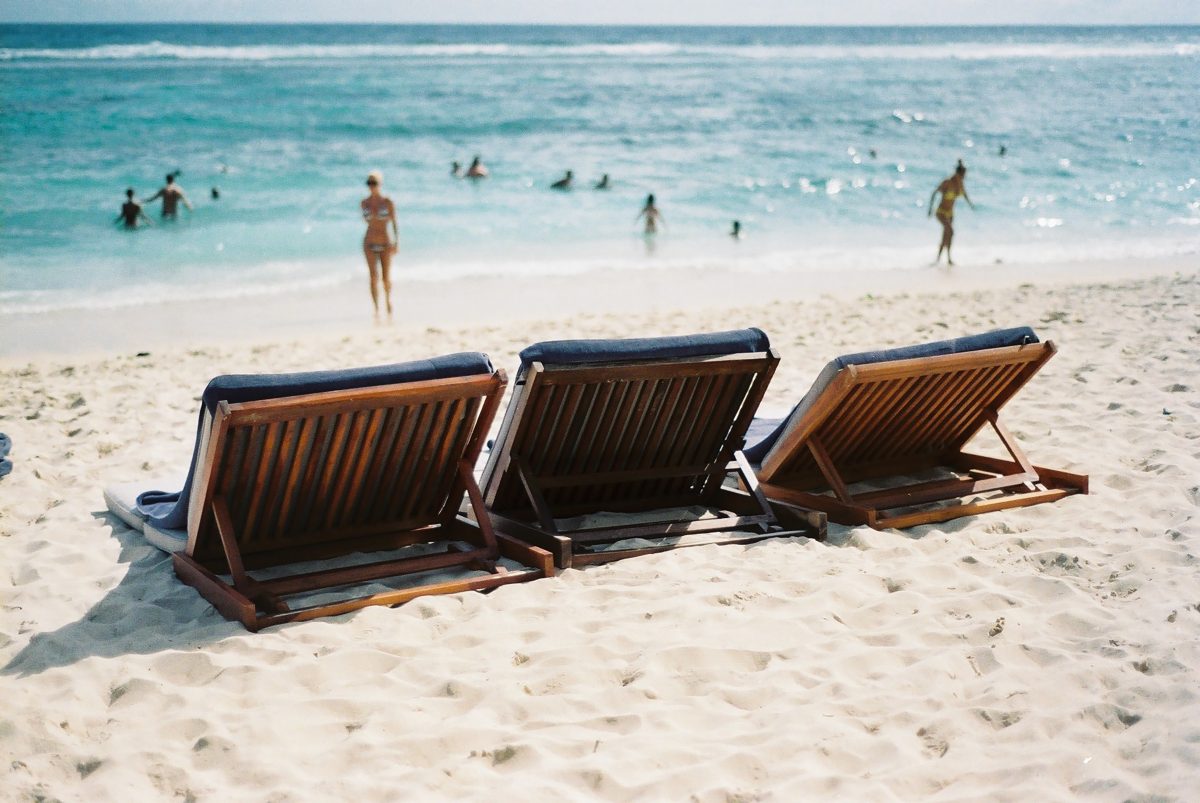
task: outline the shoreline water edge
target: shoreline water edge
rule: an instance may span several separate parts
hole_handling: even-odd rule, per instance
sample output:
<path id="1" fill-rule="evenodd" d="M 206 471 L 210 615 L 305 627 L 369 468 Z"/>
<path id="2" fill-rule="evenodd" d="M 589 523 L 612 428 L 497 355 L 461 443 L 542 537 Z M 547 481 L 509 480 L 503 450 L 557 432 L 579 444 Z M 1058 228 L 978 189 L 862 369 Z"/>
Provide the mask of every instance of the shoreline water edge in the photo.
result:
<path id="1" fill-rule="evenodd" d="M 274 290 L 269 294 L 206 299 L 178 298 L 154 303 L 72 309 L 21 314 L 0 314 L 0 366 L 41 359 L 239 343 L 248 346 L 284 338 L 325 339 L 371 332 L 383 338 L 403 337 L 412 331 L 542 320 L 547 317 L 635 314 L 672 309 L 713 310 L 728 306 L 748 308 L 782 302 L 803 306 L 825 297 L 844 303 L 857 298 L 908 296 L 935 298 L 960 292 L 1004 291 L 1020 286 L 1055 287 L 1090 282 L 1116 282 L 1159 276 L 1192 276 L 1199 267 L 1194 257 L 1175 256 L 1145 259 L 942 267 L 895 270 L 756 274 L 728 266 L 657 268 L 635 271 L 597 269 L 574 275 L 527 277 L 496 276 L 438 280 L 396 280 L 394 321 L 383 325 L 370 318 L 366 275 L 331 286 Z M 630 331 L 624 337 L 659 334 Z"/>

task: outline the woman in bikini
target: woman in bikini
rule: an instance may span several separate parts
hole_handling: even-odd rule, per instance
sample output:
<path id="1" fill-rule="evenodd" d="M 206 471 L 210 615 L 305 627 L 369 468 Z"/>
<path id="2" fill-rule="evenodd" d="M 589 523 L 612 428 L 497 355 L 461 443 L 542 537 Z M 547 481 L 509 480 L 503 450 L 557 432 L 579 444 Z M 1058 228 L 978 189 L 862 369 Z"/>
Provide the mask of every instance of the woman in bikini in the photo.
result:
<path id="1" fill-rule="evenodd" d="M 942 238 L 934 265 L 939 263 L 943 250 L 946 254 L 948 265 L 953 265 L 950 249 L 953 237 L 953 210 L 956 199 L 960 196 L 974 209 L 973 203 L 967 194 L 964 182 L 966 171 L 964 164 L 959 159 L 954 175 L 942 181 L 931 195 L 928 212 L 928 216 L 932 216 L 934 199 L 940 192 L 942 197 L 937 209 L 936 216 L 943 228 Z"/>
<path id="2" fill-rule="evenodd" d="M 378 284 L 381 273 L 388 317 L 392 315 L 390 268 L 391 261 L 398 248 L 398 227 L 393 201 L 381 193 L 382 176 L 379 171 L 371 171 L 366 181 L 370 194 L 361 203 L 362 214 L 367 224 L 367 228 L 363 243 L 363 249 L 370 275 L 370 290 L 376 318 L 379 314 L 378 295 Z M 391 235 L 387 229 L 390 221 Z"/>

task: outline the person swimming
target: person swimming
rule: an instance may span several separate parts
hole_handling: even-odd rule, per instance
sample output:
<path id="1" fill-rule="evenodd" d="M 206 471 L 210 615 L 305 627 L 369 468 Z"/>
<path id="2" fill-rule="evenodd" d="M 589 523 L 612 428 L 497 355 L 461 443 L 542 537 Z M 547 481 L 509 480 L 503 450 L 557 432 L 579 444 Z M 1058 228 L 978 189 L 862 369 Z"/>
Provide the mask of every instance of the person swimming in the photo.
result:
<path id="1" fill-rule="evenodd" d="M 462 167 L 459 161 L 452 161 L 452 167 L 450 173 L 451 177 L 456 178 L 462 178 L 463 176 Z"/>
<path id="2" fill-rule="evenodd" d="M 927 216 L 934 216 L 933 205 L 935 197 L 940 193 L 942 197 L 935 215 L 944 229 L 934 265 L 939 263 L 943 251 L 945 251 L 948 265 L 954 265 L 951 256 L 951 247 L 953 236 L 953 213 L 955 200 L 961 196 L 973 210 L 974 205 L 967 194 L 964 183 L 966 172 L 965 166 L 960 158 L 957 163 L 954 175 L 943 180 L 931 195 Z"/>
<path id="3" fill-rule="evenodd" d="M 129 230 L 136 229 L 140 221 L 152 226 L 152 222 L 144 213 L 143 206 L 134 200 L 134 191 L 131 187 L 126 192 L 126 200 L 123 204 L 120 212 L 114 220 L 114 224 L 123 220 L 125 228 Z"/>
<path id="4" fill-rule="evenodd" d="M 466 178 L 479 179 L 488 177 L 489 173 L 488 169 L 482 164 L 480 156 L 476 155 L 473 159 L 465 174 Z"/>
<path id="5" fill-rule="evenodd" d="M 382 175 L 379 170 L 369 172 L 366 182 L 370 194 L 360 202 L 360 206 L 367 228 L 363 243 L 363 252 L 368 266 L 371 296 L 376 319 L 379 313 L 378 283 L 381 275 L 388 317 L 392 315 L 390 267 L 393 256 L 398 251 L 398 226 L 393 201 L 381 193 Z M 393 237 L 389 236 L 389 223 Z"/>
<path id="6" fill-rule="evenodd" d="M 649 194 L 644 206 L 637 216 L 637 219 L 645 218 L 645 224 L 644 233 L 647 235 L 652 235 L 657 233 L 660 222 L 665 224 L 665 221 L 656 206 L 654 194 Z"/>
<path id="7" fill-rule="evenodd" d="M 563 177 L 550 185 L 552 189 L 561 190 L 568 190 L 572 188 L 573 178 L 573 171 L 567 169 Z"/>
<path id="8" fill-rule="evenodd" d="M 610 188 L 610 179 L 609 174 L 605 173 L 599 181 L 594 185 L 594 189 L 601 190 L 606 190 Z"/>

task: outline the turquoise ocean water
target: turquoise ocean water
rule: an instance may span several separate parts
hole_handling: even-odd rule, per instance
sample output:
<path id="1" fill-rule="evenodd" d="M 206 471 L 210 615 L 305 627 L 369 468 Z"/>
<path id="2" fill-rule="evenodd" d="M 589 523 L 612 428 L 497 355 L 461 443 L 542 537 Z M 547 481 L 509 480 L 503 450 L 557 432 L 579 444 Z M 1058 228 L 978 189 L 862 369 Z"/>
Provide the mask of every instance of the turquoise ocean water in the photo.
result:
<path id="1" fill-rule="evenodd" d="M 731 264 L 745 271 L 917 269 L 934 255 L 939 227 L 925 216 L 929 193 L 962 157 L 976 211 L 958 207 L 956 255 L 966 270 L 1005 262 L 1196 254 L 1200 236 L 1200 28 L 667 28 L 422 26 L 0 25 L 0 313 L 150 303 L 165 298 L 243 295 L 361 280 L 359 204 L 367 170 L 379 168 L 402 216 L 398 276 L 434 279 L 471 275 L 568 273 L 603 267 L 643 270 L 659 265 Z M 178 222 L 128 234 L 112 224 L 128 185 L 146 197 L 174 170 L 197 208 Z M 634 220 L 645 196 L 655 192 L 668 225 L 650 254 Z M 450 162 L 481 154 L 493 175 L 478 185 L 449 178 Z M 572 193 L 554 193 L 547 186 L 569 167 L 581 183 Z M 735 217 L 748 236 L 735 244 L 725 234 Z M 589 189 L 602 172 L 612 175 L 612 190 Z"/>

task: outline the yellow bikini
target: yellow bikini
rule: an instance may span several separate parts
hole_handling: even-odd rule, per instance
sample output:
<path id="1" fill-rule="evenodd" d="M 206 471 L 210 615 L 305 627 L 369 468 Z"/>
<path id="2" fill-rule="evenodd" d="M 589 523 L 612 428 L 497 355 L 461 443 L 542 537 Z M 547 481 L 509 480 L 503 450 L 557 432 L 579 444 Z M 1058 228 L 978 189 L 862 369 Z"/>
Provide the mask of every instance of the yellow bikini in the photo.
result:
<path id="1" fill-rule="evenodd" d="M 944 218 L 948 221 L 953 218 L 953 203 L 960 194 L 955 190 L 951 189 L 943 190 L 942 199 L 936 214 L 937 218 Z"/>

